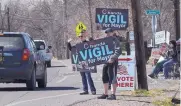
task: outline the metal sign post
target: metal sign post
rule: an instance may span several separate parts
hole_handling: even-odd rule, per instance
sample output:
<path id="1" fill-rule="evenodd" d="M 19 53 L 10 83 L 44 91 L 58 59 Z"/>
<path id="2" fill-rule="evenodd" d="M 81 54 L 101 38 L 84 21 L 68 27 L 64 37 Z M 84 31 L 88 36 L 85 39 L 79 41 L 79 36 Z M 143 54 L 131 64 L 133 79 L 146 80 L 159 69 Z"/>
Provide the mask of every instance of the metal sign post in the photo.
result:
<path id="1" fill-rule="evenodd" d="M 157 28 L 157 19 L 156 15 L 152 15 L 152 31 L 153 35 L 152 40 L 153 38 L 152 42 L 153 40 L 152 46 L 155 47 L 155 36 Z"/>
<path id="2" fill-rule="evenodd" d="M 155 16 L 160 14 L 160 10 L 146 10 L 146 14 L 149 15 L 153 16 L 152 17 L 152 31 L 153 35 L 152 40 L 152 46 L 155 47 L 155 36 L 157 28 L 157 16 Z"/>

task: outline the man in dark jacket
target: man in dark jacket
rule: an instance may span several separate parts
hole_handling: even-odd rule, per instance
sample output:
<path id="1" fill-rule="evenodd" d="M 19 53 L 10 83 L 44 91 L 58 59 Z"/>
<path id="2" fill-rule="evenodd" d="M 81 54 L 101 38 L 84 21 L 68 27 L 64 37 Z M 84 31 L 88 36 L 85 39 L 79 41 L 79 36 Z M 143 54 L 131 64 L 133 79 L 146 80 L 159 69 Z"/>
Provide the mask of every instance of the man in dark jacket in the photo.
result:
<path id="1" fill-rule="evenodd" d="M 93 95 L 96 95 L 96 89 L 94 85 L 94 83 L 91 76 L 91 72 L 80 72 L 82 80 L 83 88 L 84 91 L 81 93 L 80 94 L 80 95 L 84 95 L 89 94 L 88 90 L 88 86 L 87 81 L 89 84 L 90 88 Z M 86 33 L 87 33 L 84 29 L 79 36 L 79 37 L 82 43 L 83 42 L 87 42 L 86 37 Z M 69 38 L 68 43 L 67 45 L 69 50 L 71 51 L 73 47 L 75 48 L 75 46 L 70 46 L 72 45 L 70 43 L 72 39 L 70 39 Z"/>
<path id="2" fill-rule="evenodd" d="M 116 96 L 115 96 L 117 85 L 117 75 L 116 77 L 117 73 L 118 59 L 118 58 L 121 54 L 121 48 L 120 41 L 116 38 L 118 37 L 113 36 L 113 30 L 109 28 L 107 30 L 106 28 L 105 34 L 106 32 L 107 36 L 112 36 L 114 39 L 113 40 L 115 47 L 115 51 L 113 55 L 111 56 L 110 57 L 107 64 L 104 65 L 103 68 L 102 78 L 104 86 L 104 94 L 97 98 L 100 99 L 105 99 L 112 100 L 116 100 Z M 109 82 L 111 82 L 112 88 L 112 93 L 108 98 L 108 92 Z"/>

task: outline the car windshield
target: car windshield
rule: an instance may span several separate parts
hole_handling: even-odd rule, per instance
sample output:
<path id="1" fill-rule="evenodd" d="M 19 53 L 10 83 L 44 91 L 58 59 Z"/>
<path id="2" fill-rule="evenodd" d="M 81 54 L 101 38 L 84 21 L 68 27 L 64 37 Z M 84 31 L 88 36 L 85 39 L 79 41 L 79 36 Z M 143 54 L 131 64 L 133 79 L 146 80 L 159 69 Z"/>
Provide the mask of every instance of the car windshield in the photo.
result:
<path id="1" fill-rule="evenodd" d="M 42 44 L 45 48 L 45 46 L 44 42 L 40 41 L 34 41 L 37 48 L 41 48 L 40 47 Z"/>
<path id="2" fill-rule="evenodd" d="M 20 50 L 22 50 L 24 47 L 24 43 L 22 37 L 15 37 L 12 35 L 13 36 L 9 36 L 5 37 L 7 36 L 1 37 L 0 35 L 0 47 L 1 45 L 4 49 L 4 51 Z"/>

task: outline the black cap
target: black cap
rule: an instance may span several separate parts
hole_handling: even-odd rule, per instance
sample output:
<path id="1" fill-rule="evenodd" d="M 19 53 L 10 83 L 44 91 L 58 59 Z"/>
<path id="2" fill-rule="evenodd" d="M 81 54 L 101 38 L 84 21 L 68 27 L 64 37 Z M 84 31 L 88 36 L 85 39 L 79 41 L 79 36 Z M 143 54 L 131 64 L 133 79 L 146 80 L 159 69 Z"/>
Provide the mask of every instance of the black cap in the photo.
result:
<path id="1" fill-rule="evenodd" d="M 109 28 L 108 27 L 105 31 L 105 33 L 113 32 L 113 29 Z"/>

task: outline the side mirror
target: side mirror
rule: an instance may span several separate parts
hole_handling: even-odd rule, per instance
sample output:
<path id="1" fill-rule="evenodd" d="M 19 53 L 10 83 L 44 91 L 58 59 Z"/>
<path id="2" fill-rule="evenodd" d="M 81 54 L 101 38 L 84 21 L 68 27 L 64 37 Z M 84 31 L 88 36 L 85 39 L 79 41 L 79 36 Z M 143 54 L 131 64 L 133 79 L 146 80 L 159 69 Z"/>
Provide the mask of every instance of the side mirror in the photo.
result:
<path id="1" fill-rule="evenodd" d="M 37 48 L 37 51 L 42 50 L 39 48 Z"/>
<path id="2" fill-rule="evenodd" d="M 51 47 L 53 46 L 48 46 L 49 49 L 53 48 Z"/>

